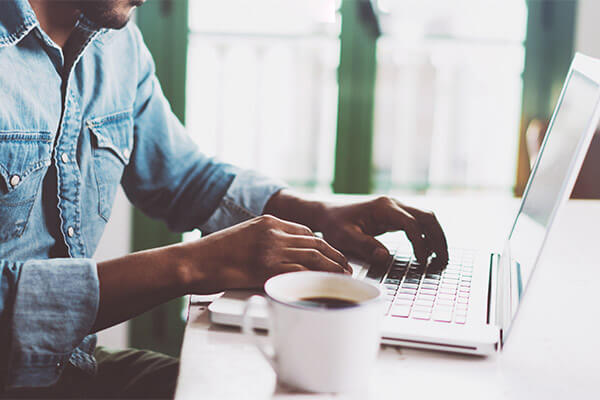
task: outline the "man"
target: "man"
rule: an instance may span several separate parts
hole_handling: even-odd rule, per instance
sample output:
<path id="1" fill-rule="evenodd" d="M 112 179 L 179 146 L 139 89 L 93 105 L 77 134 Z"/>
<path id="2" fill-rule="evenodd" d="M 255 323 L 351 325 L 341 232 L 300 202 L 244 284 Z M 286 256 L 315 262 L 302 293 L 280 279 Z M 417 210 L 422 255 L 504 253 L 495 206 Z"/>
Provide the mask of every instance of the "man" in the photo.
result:
<path id="1" fill-rule="evenodd" d="M 191 293 L 213 293 L 228 288 L 260 287 L 267 278 L 280 273 L 309 269 L 348 273 L 350 268 L 342 252 L 375 261 L 388 258 L 388 252 L 373 236 L 389 230 L 405 230 L 421 262 L 434 252 L 441 263 L 448 261 L 444 235 L 433 214 L 403 205 L 390 198 L 343 206 L 302 199 L 276 182 L 203 156 L 171 112 L 154 73 L 154 64 L 135 25 L 128 23 L 132 9 L 143 2 L 134 0 L 0 0 L 0 238 L 0 349 L 2 394 L 13 397 L 172 397 L 177 373 L 177 361 L 155 353 L 136 351 L 111 353 L 95 348 L 95 332 L 126 320 L 172 298 Z M 200 228 L 207 236 L 197 241 L 150 250 L 99 263 L 91 259 L 110 213 L 115 192 L 120 182 L 132 203 L 152 217 L 165 221 L 175 232 Z M 323 232 L 325 241 L 314 236 L 313 231 Z"/>

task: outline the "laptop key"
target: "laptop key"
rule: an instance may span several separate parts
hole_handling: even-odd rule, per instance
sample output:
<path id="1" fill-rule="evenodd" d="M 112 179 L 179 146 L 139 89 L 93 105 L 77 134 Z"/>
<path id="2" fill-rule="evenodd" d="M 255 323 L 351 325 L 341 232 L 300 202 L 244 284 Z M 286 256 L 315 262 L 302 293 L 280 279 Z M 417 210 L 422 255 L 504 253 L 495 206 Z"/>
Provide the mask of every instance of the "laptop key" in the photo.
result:
<path id="1" fill-rule="evenodd" d="M 460 281 L 457 279 L 452 278 L 448 278 L 444 277 L 443 279 L 442 277 L 442 283 L 446 283 L 450 285 L 458 285 Z"/>
<path id="2" fill-rule="evenodd" d="M 455 300 L 456 296 L 453 294 L 443 293 L 439 293 L 437 297 L 438 299 L 451 300 Z"/>
<path id="3" fill-rule="evenodd" d="M 434 304 L 434 301 L 432 300 L 416 299 L 414 303 L 415 306 L 423 307 L 432 308 Z"/>
<path id="4" fill-rule="evenodd" d="M 404 283 L 400 286 L 403 288 L 416 289 L 418 288 L 418 285 L 409 283 Z"/>
<path id="5" fill-rule="evenodd" d="M 413 294 L 399 294 L 395 297 L 399 299 L 409 300 L 413 300 L 415 297 L 415 295 Z"/>
<path id="6" fill-rule="evenodd" d="M 454 279 L 459 280 L 460 278 L 460 272 L 447 272 L 442 275 L 442 279 Z"/>
<path id="7" fill-rule="evenodd" d="M 452 312 L 447 312 L 443 311 L 443 312 L 434 311 L 432 315 L 433 320 L 440 322 L 446 322 L 448 323 L 452 321 Z"/>
<path id="8" fill-rule="evenodd" d="M 386 280 L 387 282 L 387 279 L 399 280 L 403 277 L 403 273 L 399 273 L 395 271 L 393 271 L 389 273 L 387 278 Z"/>
<path id="9" fill-rule="evenodd" d="M 420 299 L 429 300 L 433 301 L 435 299 L 436 293 L 427 293 L 422 290 L 418 292 L 418 298 Z"/>
<path id="10" fill-rule="evenodd" d="M 389 279 L 389 278 L 384 281 L 384 284 L 392 284 L 396 285 L 400 284 L 400 280 L 396 279 Z"/>
<path id="11" fill-rule="evenodd" d="M 429 302 L 427 303 L 415 302 L 413 305 L 413 310 L 427 311 L 431 311 L 433 308 L 433 303 Z"/>
<path id="12" fill-rule="evenodd" d="M 421 288 L 421 289 L 419 292 L 419 294 L 421 294 L 435 296 L 437 295 L 437 290 L 429 289 L 425 288 Z"/>
<path id="13" fill-rule="evenodd" d="M 413 311 L 412 317 L 413 319 L 424 320 L 430 320 L 431 318 L 431 313 L 429 312 L 415 311 L 414 313 Z"/>
<path id="14" fill-rule="evenodd" d="M 398 305 L 393 305 L 390 313 L 392 316 L 397 317 L 407 318 L 410 314 L 411 308 L 410 306 Z"/>
<path id="15" fill-rule="evenodd" d="M 404 299 L 396 298 L 394 302 L 392 303 L 395 305 L 399 305 L 410 306 L 413 304 L 414 300 L 412 299 Z"/>
<path id="16" fill-rule="evenodd" d="M 401 288 L 400 288 L 398 292 L 398 294 L 408 294 L 413 295 L 413 296 L 417 294 L 417 289 Z"/>
<path id="17" fill-rule="evenodd" d="M 442 273 L 445 274 L 449 274 L 447 273 L 453 274 L 460 273 L 462 269 L 461 266 L 457 265 L 448 265 L 444 270 Z"/>
<path id="18" fill-rule="evenodd" d="M 440 288 L 439 293 L 445 295 L 450 295 L 454 296 L 456 293 L 456 289 L 442 288 Z"/>

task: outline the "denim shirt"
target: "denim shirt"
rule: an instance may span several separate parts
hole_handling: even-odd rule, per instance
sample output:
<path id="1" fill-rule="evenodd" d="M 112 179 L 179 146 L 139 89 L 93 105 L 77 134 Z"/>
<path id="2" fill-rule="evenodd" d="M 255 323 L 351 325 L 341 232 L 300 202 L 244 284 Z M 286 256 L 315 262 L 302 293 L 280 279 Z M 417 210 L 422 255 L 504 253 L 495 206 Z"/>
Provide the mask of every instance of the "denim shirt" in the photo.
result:
<path id="1" fill-rule="evenodd" d="M 121 30 L 100 29 L 81 15 L 69 41 L 76 44 L 75 57 L 66 60 L 61 49 L 42 30 L 27 0 L 2 0 L 0 6 L 0 388 L 49 386 L 56 382 L 68 362 L 91 374 L 95 373 L 95 336 L 89 334 L 96 317 L 99 300 L 99 284 L 96 264 L 92 257 L 110 215 L 116 190 L 120 183 L 131 202 L 149 216 L 162 220 L 174 231 L 184 231 L 199 228 L 205 232 L 212 232 L 261 214 L 267 199 L 284 186 L 278 182 L 207 157 L 201 153 L 170 109 L 157 80 L 152 59 L 137 28 L 131 23 Z M 57 246 L 65 250 L 59 258 L 51 250 Z"/>

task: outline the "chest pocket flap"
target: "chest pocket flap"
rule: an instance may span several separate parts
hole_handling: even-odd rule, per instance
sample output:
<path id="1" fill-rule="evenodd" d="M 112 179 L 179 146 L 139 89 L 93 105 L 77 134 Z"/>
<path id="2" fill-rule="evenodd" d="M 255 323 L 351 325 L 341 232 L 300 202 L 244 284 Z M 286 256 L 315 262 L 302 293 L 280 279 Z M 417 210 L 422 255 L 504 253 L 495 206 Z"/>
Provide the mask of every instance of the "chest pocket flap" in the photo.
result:
<path id="1" fill-rule="evenodd" d="M 10 193 L 17 189 L 31 174 L 42 168 L 50 165 L 50 161 L 53 135 L 49 132 L 27 132 L 21 131 L 17 132 L 0 130 L 0 179 L 3 185 L 1 192 Z"/>
<path id="2" fill-rule="evenodd" d="M 130 110 L 117 113 L 103 117 L 89 120 L 85 123 L 94 136 L 96 148 L 110 151 L 126 165 L 129 161 L 133 144 L 133 119 Z"/>
<path id="3" fill-rule="evenodd" d="M 50 164 L 53 134 L 48 132 L 9 131 L 0 130 L 0 243 L 21 236 L 25 229 L 36 197 L 39 191 L 44 174 Z"/>
<path id="4" fill-rule="evenodd" d="M 98 190 L 98 198 L 99 204 L 98 209 L 99 215 L 107 221 L 110 216 L 117 188 L 120 182 L 125 166 L 129 163 L 133 146 L 133 120 L 131 111 L 125 111 L 86 121 L 86 125 L 92 133 L 92 147 L 94 167 Z"/>

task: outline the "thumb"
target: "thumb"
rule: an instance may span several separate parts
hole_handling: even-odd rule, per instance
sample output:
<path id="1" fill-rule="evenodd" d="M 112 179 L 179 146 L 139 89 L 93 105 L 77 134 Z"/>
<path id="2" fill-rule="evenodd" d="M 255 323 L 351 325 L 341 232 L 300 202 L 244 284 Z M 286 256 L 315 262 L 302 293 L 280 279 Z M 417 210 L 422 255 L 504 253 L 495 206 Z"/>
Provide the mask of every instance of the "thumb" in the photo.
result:
<path id="1" fill-rule="evenodd" d="M 353 231 L 350 236 L 352 243 L 350 243 L 350 247 L 355 249 L 355 252 L 365 261 L 375 263 L 381 263 L 386 261 L 390 255 L 385 246 L 375 238 L 360 231 Z"/>

